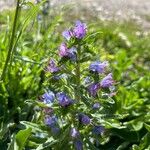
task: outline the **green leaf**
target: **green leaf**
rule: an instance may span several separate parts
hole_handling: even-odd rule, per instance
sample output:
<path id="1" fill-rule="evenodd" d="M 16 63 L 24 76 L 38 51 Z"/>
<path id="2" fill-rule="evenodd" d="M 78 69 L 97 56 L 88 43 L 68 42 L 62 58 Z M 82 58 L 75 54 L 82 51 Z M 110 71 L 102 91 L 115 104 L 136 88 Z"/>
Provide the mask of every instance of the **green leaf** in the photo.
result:
<path id="1" fill-rule="evenodd" d="M 132 142 L 138 142 L 139 140 L 139 136 L 138 132 L 130 131 L 128 130 L 130 129 L 117 129 L 113 128 L 112 130 L 111 128 L 111 132 L 114 133 L 112 134 L 117 136 L 121 138 L 122 138 L 127 141 Z"/>
<path id="2" fill-rule="evenodd" d="M 32 132 L 38 132 L 36 131 L 43 132 L 44 132 L 38 124 L 37 126 L 37 124 L 25 121 L 22 121 L 20 122 L 21 124 L 26 126 L 26 128 L 31 128 L 32 130 Z"/>
<path id="3" fill-rule="evenodd" d="M 103 32 L 99 31 L 95 33 L 93 33 L 91 34 L 86 37 L 87 38 L 83 40 L 86 41 L 92 39 L 96 36 L 100 34 L 103 34 L 101 33 Z"/>
<path id="4" fill-rule="evenodd" d="M 15 134 L 13 134 L 11 138 L 11 142 L 8 147 L 7 150 L 19 150 L 19 149 L 16 143 Z"/>
<path id="5" fill-rule="evenodd" d="M 133 131 L 139 131 L 143 126 L 143 122 L 141 116 L 140 118 L 132 120 L 133 121 L 127 122 L 127 124 L 129 127 L 130 129 L 130 125 L 133 129 Z"/>
<path id="6" fill-rule="evenodd" d="M 18 132 L 15 138 L 16 138 L 16 142 L 18 147 L 19 147 L 19 150 L 22 150 L 24 148 L 25 144 L 31 133 L 32 129 L 31 128 L 27 128 L 29 129 L 22 130 Z"/>
<path id="7" fill-rule="evenodd" d="M 40 9 L 40 7 L 44 2 L 45 0 L 36 5 L 33 5 L 33 4 L 29 2 L 30 3 L 26 3 L 26 6 L 30 6 L 30 7 L 29 11 L 28 11 L 26 16 L 23 21 L 22 26 L 20 25 L 18 25 L 22 27 L 21 28 L 19 32 L 18 31 L 18 35 L 14 43 L 13 49 L 15 49 L 16 46 L 22 34 L 26 28 L 29 24 L 30 21 L 36 17 Z"/>
<path id="8" fill-rule="evenodd" d="M 124 125 L 120 124 L 121 123 L 116 120 L 113 120 L 113 122 L 111 121 L 112 122 L 105 121 L 106 126 L 109 128 L 123 129 L 126 128 Z"/>
<path id="9" fill-rule="evenodd" d="M 139 146 L 140 148 L 140 150 L 144 150 L 149 147 L 150 141 L 150 132 L 148 132 L 142 139 Z"/>
<path id="10" fill-rule="evenodd" d="M 132 150 L 140 150 L 138 146 L 134 144 L 133 146 L 132 144 Z"/>
<path id="11" fill-rule="evenodd" d="M 44 149 L 49 147 L 55 144 L 56 142 L 57 144 L 57 140 L 55 140 L 51 137 L 49 138 L 48 139 L 45 143 L 39 145 L 36 150 L 44 150 Z"/>
<path id="12" fill-rule="evenodd" d="M 145 123 L 144 125 L 146 129 L 150 132 L 150 125 L 149 125 Z"/>
<path id="13" fill-rule="evenodd" d="M 92 150 L 98 150 L 98 148 L 97 148 L 93 145 L 94 144 L 90 142 L 88 138 L 86 138 L 85 142 L 88 143 L 89 149 Z"/>
<path id="14" fill-rule="evenodd" d="M 123 149 L 127 148 L 127 146 L 131 143 L 129 142 L 124 142 L 115 150 L 125 150 Z"/>
<path id="15" fill-rule="evenodd" d="M 82 101 L 85 105 L 90 107 L 91 105 L 90 101 L 84 96 L 81 95 L 82 100 L 81 98 Z"/>
<path id="16" fill-rule="evenodd" d="M 0 140 L 2 140 L 4 136 L 9 130 L 8 126 L 5 124 L 1 123 L 0 128 Z"/>
<path id="17" fill-rule="evenodd" d="M 133 124 L 132 125 L 135 131 L 139 131 L 143 126 L 143 122 L 142 121 L 138 121 L 140 122 L 137 122 Z"/>

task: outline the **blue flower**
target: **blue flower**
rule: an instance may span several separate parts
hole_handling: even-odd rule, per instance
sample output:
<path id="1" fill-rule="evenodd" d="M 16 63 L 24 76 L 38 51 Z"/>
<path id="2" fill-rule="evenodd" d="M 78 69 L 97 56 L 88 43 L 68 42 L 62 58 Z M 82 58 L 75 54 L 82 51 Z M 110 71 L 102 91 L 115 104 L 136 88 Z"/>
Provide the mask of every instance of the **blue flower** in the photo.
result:
<path id="1" fill-rule="evenodd" d="M 88 86 L 88 90 L 91 96 L 95 97 L 97 93 L 100 88 L 100 84 L 98 83 L 94 83 Z"/>
<path id="2" fill-rule="evenodd" d="M 98 103 L 96 103 L 93 105 L 93 109 L 99 109 L 100 107 L 100 103 L 96 102 Z"/>
<path id="3" fill-rule="evenodd" d="M 98 135 L 100 135 L 104 133 L 105 129 L 103 126 L 94 126 L 93 131 L 92 130 L 93 134 Z"/>
<path id="4" fill-rule="evenodd" d="M 75 128 L 72 128 L 70 132 L 71 137 L 74 138 L 78 138 L 80 135 L 79 131 Z"/>
<path id="5" fill-rule="evenodd" d="M 71 30 L 65 30 L 65 32 L 64 30 L 62 34 L 63 36 L 63 37 L 67 39 L 68 42 L 71 38 L 72 36 L 73 38 L 73 34 Z"/>
<path id="6" fill-rule="evenodd" d="M 90 124 L 91 120 L 90 119 L 87 115 L 83 114 L 79 114 L 79 121 L 84 125 L 86 125 Z"/>
<path id="7" fill-rule="evenodd" d="M 59 54 L 61 57 L 67 57 L 69 53 L 69 49 L 68 49 L 66 44 L 64 43 L 63 43 L 60 45 Z"/>
<path id="8" fill-rule="evenodd" d="M 100 73 L 104 73 L 105 69 L 108 65 L 108 62 L 106 61 L 102 62 L 96 61 L 92 63 L 91 63 L 89 67 L 89 70 L 93 72 Z"/>
<path id="9" fill-rule="evenodd" d="M 53 135 L 57 135 L 60 131 L 60 128 L 58 126 L 58 118 L 54 115 L 52 116 L 46 116 L 45 119 L 45 124 L 50 127 L 51 131 Z"/>
<path id="10" fill-rule="evenodd" d="M 46 116 L 45 121 L 45 123 L 47 126 L 54 127 L 57 125 L 58 119 L 57 117 L 53 115 L 54 116 Z"/>
<path id="11" fill-rule="evenodd" d="M 82 22 L 78 20 L 78 22 L 77 20 L 75 26 L 73 30 L 73 34 L 77 39 L 81 39 L 85 36 L 87 31 L 87 27 L 85 23 L 82 23 Z"/>
<path id="12" fill-rule="evenodd" d="M 55 96 L 53 92 L 51 91 L 50 91 L 46 92 L 46 93 L 42 95 L 42 99 L 45 104 L 50 104 L 54 102 Z"/>
<path id="13" fill-rule="evenodd" d="M 60 105 L 63 107 L 66 107 L 72 104 L 73 104 L 73 100 L 68 97 L 64 92 L 60 92 L 56 94 L 56 96 Z"/>
<path id="14" fill-rule="evenodd" d="M 75 140 L 77 141 L 74 141 L 75 150 L 83 150 L 83 143 L 79 140 Z"/>
<path id="15" fill-rule="evenodd" d="M 68 56 L 71 60 L 76 61 L 76 57 L 77 49 L 74 47 L 70 48 L 69 51 Z"/>
<path id="16" fill-rule="evenodd" d="M 100 82 L 101 87 L 106 88 L 108 88 L 113 85 L 114 81 L 112 78 L 112 73 L 109 74 L 105 77 L 102 79 L 101 84 Z"/>
<path id="17" fill-rule="evenodd" d="M 48 71 L 52 73 L 55 73 L 59 71 L 60 70 L 59 67 L 57 67 L 55 62 L 52 58 L 49 62 L 48 67 L 47 65 L 46 71 Z"/>
<path id="18" fill-rule="evenodd" d="M 82 23 L 82 22 L 78 20 L 77 22 L 76 20 L 75 27 L 73 29 L 69 29 L 64 31 L 63 32 L 62 34 L 65 39 L 66 37 L 67 42 L 68 41 L 73 37 L 78 38 L 76 39 L 81 39 L 85 36 L 87 31 L 87 27 L 85 23 Z"/>
<path id="19" fill-rule="evenodd" d="M 76 51 L 77 51 L 75 47 L 67 48 L 67 45 L 64 43 L 63 43 L 60 45 L 59 54 L 61 57 L 66 57 L 70 58 L 70 59 L 75 61 L 76 59 Z"/>
<path id="20" fill-rule="evenodd" d="M 87 84 L 91 83 L 91 78 L 89 76 L 85 78 L 83 82 L 85 84 Z"/>

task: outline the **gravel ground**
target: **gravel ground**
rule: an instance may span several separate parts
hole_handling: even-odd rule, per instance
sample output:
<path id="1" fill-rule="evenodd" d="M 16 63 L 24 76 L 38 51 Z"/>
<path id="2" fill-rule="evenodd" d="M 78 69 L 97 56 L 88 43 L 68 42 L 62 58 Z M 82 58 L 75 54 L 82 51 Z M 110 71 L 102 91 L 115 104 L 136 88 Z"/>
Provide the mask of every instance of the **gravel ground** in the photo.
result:
<path id="1" fill-rule="evenodd" d="M 76 8 L 78 8 L 75 10 L 79 11 L 80 7 L 81 6 L 93 11 L 95 14 L 96 15 L 102 19 L 110 19 L 123 20 L 127 20 L 131 19 L 136 21 L 138 23 L 145 29 L 150 29 L 150 0 L 51 0 L 51 4 L 56 6 L 56 5 L 67 4 L 73 3 Z M 0 0 L 0 8 L 1 12 L 2 10 L 12 8 L 14 5 L 15 0 Z M 31 0 L 29 1 L 33 1 L 35 0 Z"/>

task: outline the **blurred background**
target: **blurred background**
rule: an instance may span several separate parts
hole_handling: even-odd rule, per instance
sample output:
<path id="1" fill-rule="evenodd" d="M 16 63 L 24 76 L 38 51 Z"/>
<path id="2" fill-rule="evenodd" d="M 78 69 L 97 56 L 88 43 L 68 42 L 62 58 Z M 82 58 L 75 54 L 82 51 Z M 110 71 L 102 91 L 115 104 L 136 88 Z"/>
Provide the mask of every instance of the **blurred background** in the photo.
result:
<path id="1" fill-rule="evenodd" d="M 59 7 L 63 5 L 69 5 L 73 6 L 71 7 L 76 15 L 80 14 L 81 9 L 85 9 L 88 11 L 87 15 L 91 14 L 96 16 L 103 20 L 111 20 L 113 19 L 121 21 L 124 20 L 133 20 L 135 21 L 145 29 L 149 29 L 150 27 L 150 1 L 148 0 L 106 0 L 81 0 L 48 0 L 49 2 L 50 7 Z M 10 9 L 14 8 L 15 4 L 15 0 L 0 0 L 0 11 L 7 10 L 5 9 Z M 29 1 L 36 2 L 36 0 L 35 0 L 31 0 Z"/>

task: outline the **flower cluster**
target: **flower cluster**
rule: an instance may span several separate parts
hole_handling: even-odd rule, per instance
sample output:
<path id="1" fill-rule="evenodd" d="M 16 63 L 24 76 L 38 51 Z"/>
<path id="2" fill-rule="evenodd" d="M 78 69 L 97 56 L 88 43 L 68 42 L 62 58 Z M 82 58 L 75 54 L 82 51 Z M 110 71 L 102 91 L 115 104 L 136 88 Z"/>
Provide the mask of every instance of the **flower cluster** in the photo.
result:
<path id="1" fill-rule="evenodd" d="M 45 124 L 51 128 L 51 131 L 53 135 L 57 135 L 59 133 L 60 129 L 58 123 L 58 118 L 57 117 L 53 115 L 54 116 L 46 116 L 45 120 Z"/>
<path id="2" fill-rule="evenodd" d="M 69 42 L 70 39 L 76 37 L 74 38 L 81 39 L 85 37 L 83 36 L 85 36 L 87 31 L 87 27 L 85 23 L 82 23 L 82 22 L 78 20 L 77 22 L 76 20 L 75 27 L 74 28 L 69 30 L 65 30 L 62 34 Z"/>
<path id="3" fill-rule="evenodd" d="M 108 62 L 106 61 L 102 62 L 98 61 L 94 61 L 96 62 L 91 63 L 89 67 L 89 69 L 91 72 L 100 73 L 104 73 L 105 69 L 108 65 Z"/>
<path id="4" fill-rule="evenodd" d="M 73 104 L 73 100 L 68 97 L 64 92 L 60 92 L 56 94 L 56 96 L 59 102 L 60 106 L 65 107 L 69 106 L 69 105 Z"/>
<path id="5" fill-rule="evenodd" d="M 74 47 L 68 48 L 66 44 L 67 43 L 63 43 L 60 45 L 59 54 L 62 58 L 63 57 L 70 58 L 72 60 L 76 60 L 76 48 Z"/>
<path id="6" fill-rule="evenodd" d="M 60 69 L 61 68 L 57 67 L 55 61 L 52 59 L 51 58 L 46 69 L 46 71 L 50 72 L 51 73 L 55 73 L 59 71 Z"/>
<path id="7" fill-rule="evenodd" d="M 49 92 L 44 93 L 41 98 L 42 98 L 43 102 L 46 104 L 50 104 L 54 102 L 55 95 L 54 94 L 52 91 L 47 91 Z"/>
<path id="8" fill-rule="evenodd" d="M 87 29 L 86 24 L 85 24 L 80 21 L 76 21 L 76 23 L 74 27 L 75 28 L 73 28 L 69 30 L 65 30 L 62 34 L 67 41 L 70 41 L 72 39 L 77 39 L 81 40 L 80 39 L 84 38 L 85 34 L 86 36 Z M 59 52 L 59 56 L 63 58 L 63 57 L 68 58 L 74 61 L 76 60 L 76 56 L 77 50 L 75 46 L 68 48 L 66 43 L 64 41 L 60 46 Z"/>
<path id="9" fill-rule="evenodd" d="M 96 96 L 99 89 L 102 88 L 110 88 L 112 85 L 113 87 L 114 81 L 112 77 L 112 73 L 109 73 L 109 74 L 105 76 L 102 80 L 95 83 L 92 83 L 92 84 L 88 86 L 88 90 L 91 96 L 95 97 Z M 91 72 L 99 75 L 100 74 L 104 74 L 105 72 L 106 67 L 108 66 L 108 62 L 106 61 L 102 62 L 98 61 L 91 63 L 89 67 L 89 69 Z"/>
<path id="10" fill-rule="evenodd" d="M 44 109 L 45 115 L 45 124 L 51 129 L 52 135 L 56 135 L 60 134 L 63 129 L 68 123 L 69 133 L 69 138 L 73 143 L 73 147 L 77 150 L 82 150 L 84 146 L 83 141 L 84 140 L 83 135 L 83 130 L 88 130 L 89 135 L 94 138 L 102 135 L 105 131 L 105 127 L 96 122 L 96 120 L 90 112 L 99 112 L 102 105 L 98 99 L 95 100 L 95 98 L 98 98 L 98 93 L 100 89 L 109 89 L 113 86 L 114 82 L 112 77 L 112 73 L 107 74 L 106 68 L 108 67 L 108 62 L 106 61 L 103 62 L 97 61 L 92 62 L 89 66 L 87 74 L 91 74 L 82 79 L 85 79 L 84 82 L 81 82 L 81 76 L 80 69 L 79 50 L 79 44 L 81 45 L 80 41 L 85 37 L 87 32 L 87 28 L 86 24 L 81 22 L 82 21 L 77 21 L 74 27 L 70 29 L 66 30 L 62 33 L 63 37 L 67 40 L 61 44 L 58 53 L 60 60 L 59 62 L 64 59 L 74 60 L 72 64 L 75 69 L 67 72 L 63 72 L 63 67 L 58 67 L 54 59 L 50 59 L 49 63 L 46 69 L 53 76 L 59 80 L 54 83 L 58 86 L 54 86 L 53 90 L 45 92 L 41 97 L 43 103 L 48 106 Z M 82 99 L 82 96 L 84 89 L 88 95 L 87 97 L 92 97 L 93 101 L 89 102 L 90 106 L 85 105 Z M 60 78 L 64 78 L 67 84 L 68 85 L 63 85 L 57 84 L 60 82 Z M 62 124 L 60 127 L 59 123 L 61 119 Z M 67 88 L 66 87 L 71 89 L 69 90 L 63 90 Z M 70 76 L 75 76 L 71 79 Z M 67 63 L 65 60 L 63 64 Z M 80 88 L 82 85 L 83 89 Z M 64 86 L 66 88 L 61 88 Z M 67 66 L 65 69 L 67 70 Z"/>
<path id="11" fill-rule="evenodd" d="M 87 115 L 83 114 L 79 114 L 79 119 L 80 123 L 84 124 L 82 125 L 86 125 L 90 124 L 90 119 Z"/>

